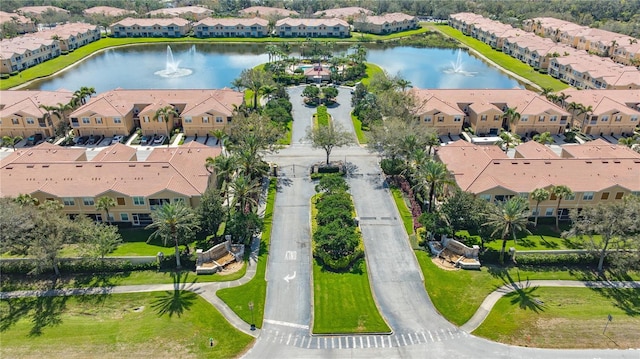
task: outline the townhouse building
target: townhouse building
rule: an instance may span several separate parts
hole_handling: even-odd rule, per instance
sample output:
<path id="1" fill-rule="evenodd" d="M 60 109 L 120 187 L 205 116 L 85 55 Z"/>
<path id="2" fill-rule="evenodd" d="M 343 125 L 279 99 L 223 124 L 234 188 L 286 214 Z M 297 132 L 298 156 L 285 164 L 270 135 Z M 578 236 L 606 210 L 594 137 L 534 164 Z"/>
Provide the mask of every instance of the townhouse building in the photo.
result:
<path id="1" fill-rule="evenodd" d="M 178 114 L 169 124 L 169 131 L 176 127 L 182 126 L 185 136 L 205 135 L 213 130 L 223 128 L 231 122 L 235 109 L 242 104 L 244 97 L 243 93 L 226 88 L 217 90 L 204 89 L 200 90 L 133 90 L 117 89 L 100 94 L 94 97 L 87 103 L 70 114 L 71 126 L 77 136 L 94 135 L 112 136 L 129 134 L 139 127 L 143 135 L 153 135 L 158 134 L 170 136 L 167 132 L 167 124 L 163 121 L 154 120 L 157 110 L 169 106 L 173 107 Z"/>
<path id="2" fill-rule="evenodd" d="M 46 5 L 44 6 L 27 6 L 21 7 L 15 10 L 15 12 L 22 15 L 26 15 L 38 17 L 44 13 L 49 11 L 52 12 L 56 12 L 68 14 L 71 13 L 68 11 L 59 7 Z"/>
<path id="3" fill-rule="evenodd" d="M 340 8 L 328 9 L 316 11 L 313 15 L 316 17 L 335 18 L 339 18 L 345 20 L 351 19 L 354 20 L 362 18 L 364 16 L 368 16 L 373 15 L 373 11 L 365 8 L 359 7 L 344 7 Z"/>
<path id="4" fill-rule="evenodd" d="M 261 6 L 252 6 L 239 11 L 239 16 L 250 17 L 256 17 L 268 19 L 273 18 L 293 17 L 301 15 L 295 11 L 282 8 L 271 7 Z"/>
<path id="5" fill-rule="evenodd" d="M 165 8 L 154 10 L 147 13 L 148 16 L 153 17 L 167 17 L 169 18 L 178 17 L 193 21 L 198 21 L 204 19 L 213 15 L 213 11 L 204 7 L 198 6 L 184 6 L 186 7 Z"/>
<path id="6" fill-rule="evenodd" d="M 333 37 L 344 38 L 350 36 L 350 25 L 345 21 L 337 18 L 321 19 L 300 19 L 288 17 L 277 21 L 275 25 L 275 34 L 281 37 L 306 37 L 310 38 L 327 37 Z"/>
<path id="7" fill-rule="evenodd" d="M 501 128 L 523 136 L 527 136 L 537 133 L 549 132 L 553 134 L 563 133 L 568 124 L 570 124 L 571 114 L 542 96 L 529 90 L 519 89 L 414 89 L 409 92 L 414 98 L 416 106 L 414 112 L 419 121 L 425 125 L 434 128 L 439 135 L 458 134 L 466 127 L 471 127 L 477 135 L 492 134 L 498 134 Z M 515 108 L 521 117 L 510 123 L 505 116 L 505 111 L 510 108 Z"/>
<path id="8" fill-rule="evenodd" d="M 37 31 L 36 24 L 30 19 L 22 15 L 15 13 L 8 13 L 0 10 L 0 34 L 4 39 L 5 35 L 2 30 L 5 26 L 9 27 L 11 23 L 15 27 L 15 31 L 19 34 L 32 33 Z"/>
<path id="9" fill-rule="evenodd" d="M 183 37 L 187 35 L 191 29 L 191 23 L 187 20 L 179 17 L 171 18 L 151 18 L 137 19 L 128 17 L 109 26 L 112 37 Z"/>
<path id="10" fill-rule="evenodd" d="M 531 141 L 516 147 L 517 158 L 510 158 L 497 146 L 479 146 L 460 140 L 437 149 L 436 159 L 446 164 L 457 187 L 488 201 L 503 201 L 515 196 L 519 196 L 529 200 L 531 216 L 535 215 L 536 202 L 531 198 L 531 194 L 535 189 L 542 188 L 549 190 L 554 186 L 566 185 L 573 191 L 573 195 L 562 199 L 559 211 L 560 219 L 567 219 L 570 211 L 620 200 L 629 195 L 640 195 L 640 155 L 624 146 L 612 145 L 603 141 L 596 143 L 592 142 L 582 145 L 563 145 L 563 156 L 559 156 L 542 145 Z M 556 213 L 557 198 L 553 194 L 549 200 L 541 202 L 539 206 L 539 216 L 544 217 L 554 217 Z"/>
<path id="11" fill-rule="evenodd" d="M 637 68 L 614 63 L 611 59 L 586 55 L 578 53 L 568 53 L 568 56 L 559 56 L 550 58 L 549 62 L 548 73 L 553 77 L 557 78 L 570 85 L 579 89 L 636 89 L 640 88 L 640 72 Z"/>
<path id="12" fill-rule="evenodd" d="M 640 44 L 637 39 L 628 40 L 628 43 L 624 43 L 618 44 L 614 47 L 612 59 L 616 62 L 626 65 L 636 66 L 636 67 L 640 66 Z"/>
<path id="13" fill-rule="evenodd" d="M 450 26 L 460 31 L 465 35 L 470 36 L 473 28 L 473 24 L 485 18 L 481 15 L 466 12 L 462 13 L 451 14 L 449 17 L 448 22 Z"/>
<path id="14" fill-rule="evenodd" d="M 402 13 L 391 13 L 378 16 L 365 16 L 354 19 L 353 23 L 354 31 L 370 33 L 383 35 L 403 31 L 414 29 L 418 28 L 418 21 L 416 16 L 409 15 Z"/>
<path id="15" fill-rule="evenodd" d="M 71 52 L 78 48 L 100 39 L 101 35 L 99 26 L 85 23 L 68 23 L 59 25 L 51 29 L 43 30 L 31 35 L 44 40 L 49 39 L 54 39 L 58 41 L 62 53 Z"/>
<path id="16" fill-rule="evenodd" d="M 57 57 L 61 54 L 60 42 L 51 38 L 47 39 L 33 36 L 23 35 L 12 39 L 0 40 L 0 73 L 7 74 L 15 73 Z"/>
<path id="17" fill-rule="evenodd" d="M 561 92 L 569 96 L 566 101 L 581 104 L 585 107 L 593 109 L 590 112 L 581 114 L 574 119 L 574 126 L 579 127 L 583 133 L 597 135 L 617 135 L 624 136 L 631 135 L 636 127 L 640 124 L 640 90 L 577 90 L 569 89 Z"/>
<path id="18" fill-rule="evenodd" d="M 134 11 L 108 6 L 97 6 L 88 8 L 83 11 L 83 14 L 87 16 L 101 15 L 109 17 L 115 17 L 124 16 L 135 13 Z"/>
<path id="19" fill-rule="evenodd" d="M 263 37 L 269 34 L 268 24 L 269 24 L 268 20 L 255 17 L 251 19 L 243 18 L 206 18 L 194 24 L 193 27 L 194 36 L 199 38 L 216 37 Z"/>
<path id="20" fill-rule="evenodd" d="M 72 92 L 67 90 L 49 91 L 25 90 L 12 90 L 10 91 L 0 91 L 0 136 L 8 136 L 13 137 L 20 136 L 25 138 L 38 133 L 46 137 L 54 136 L 56 128 L 61 120 L 63 120 L 54 115 L 49 118 L 46 116 L 47 112 L 42 106 L 54 107 L 61 103 L 66 104 L 70 102 L 73 96 Z"/>
<path id="21" fill-rule="evenodd" d="M 144 226 L 151 223 L 151 212 L 166 203 L 182 203 L 195 209 L 200 203 L 201 197 L 208 187 L 213 184 L 214 179 L 204 166 L 206 158 L 219 156 L 222 150 L 217 147 L 209 147 L 193 141 L 176 148 L 157 148 L 143 161 L 137 161 L 130 148 L 119 143 L 106 148 L 91 161 L 87 161 L 85 150 L 64 148 L 45 143 L 30 149 L 20 149 L 0 161 L 0 197 L 15 197 L 21 194 L 29 194 L 41 202 L 48 200 L 58 201 L 63 204 L 63 210 L 68 216 L 85 215 L 98 221 L 106 221 L 104 212 L 96 209 L 95 204 L 100 197 L 107 196 L 115 199 L 116 205 L 110 211 L 111 222 L 125 225 Z"/>

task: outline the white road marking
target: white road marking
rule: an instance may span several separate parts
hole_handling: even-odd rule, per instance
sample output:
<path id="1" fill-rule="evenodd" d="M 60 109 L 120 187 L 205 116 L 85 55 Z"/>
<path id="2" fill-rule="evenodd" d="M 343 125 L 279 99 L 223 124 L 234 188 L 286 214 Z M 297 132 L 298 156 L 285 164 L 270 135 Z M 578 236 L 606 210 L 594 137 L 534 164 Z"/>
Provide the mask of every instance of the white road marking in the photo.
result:
<path id="1" fill-rule="evenodd" d="M 386 348 L 385 347 L 384 337 L 381 337 L 381 340 L 382 348 Z"/>
<path id="2" fill-rule="evenodd" d="M 290 283 L 288 282 L 296 277 L 296 270 L 295 272 L 294 270 L 293 275 L 286 275 L 283 279 L 288 283 Z"/>
<path id="3" fill-rule="evenodd" d="M 432 343 L 434 340 L 433 335 L 432 335 L 430 331 L 429 330 L 429 335 L 431 339 Z"/>
<path id="4" fill-rule="evenodd" d="M 375 348 L 378 348 L 377 337 L 374 336 L 374 344 Z"/>
<path id="5" fill-rule="evenodd" d="M 392 347 L 391 336 L 388 336 L 388 343 L 390 348 Z"/>
<path id="6" fill-rule="evenodd" d="M 290 345 L 289 344 L 291 340 L 292 335 L 291 332 L 288 336 L 286 343 L 286 345 Z"/>
<path id="7" fill-rule="evenodd" d="M 370 338 L 371 337 L 367 336 L 367 348 L 370 348 L 371 346 L 370 342 Z"/>
<path id="8" fill-rule="evenodd" d="M 307 344 L 307 349 L 309 349 L 311 345 L 312 341 L 312 338 L 309 338 L 309 340 Z"/>
<path id="9" fill-rule="evenodd" d="M 395 339 L 398 347 L 400 347 L 400 343 L 398 338 L 399 337 L 395 336 Z"/>
<path id="10" fill-rule="evenodd" d="M 452 339 L 454 338 L 454 336 L 450 329 L 447 329 Z"/>
<path id="11" fill-rule="evenodd" d="M 424 339 L 424 340 L 426 344 L 427 340 L 426 336 L 424 332 L 421 332 L 421 334 Z"/>
<path id="12" fill-rule="evenodd" d="M 324 348 L 327 349 L 327 339 L 328 338 L 324 337 Z"/>
<path id="13" fill-rule="evenodd" d="M 404 334 L 401 334 L 402 339 L 405 346 L 407 345 L 406 338 L 405 340 Z"/>
<path id="14" fill-rule="evenodd" d="M 353 348 L 355 349 L 356 348 L 356 344 L 355 337 L 352 337 Z"/>
<path id="15" fill-rule="evenodd" d="M 298 324 L 294 323 L 287 322 L 268 319 L 267 319 L 262 320 L 267 323 L 278 325 L 302 329 L 309 329 L 309 326 L 307 325 Z"/>
<path id="16" fill-rule="evenodd" d="M 304 347 L 304 343 L 306 339 L 305 335 L 304 337 L 303 335 L 302 340 L 300 346 L 300 347 Z"/>
<path id="17" fill-rule="evenodd" d="M 334 341 L 335 337 L 332 337 L 331 340 L 331 345 L 332 349 L 335 348 L 335 343 Z"/>
<path id="18" fill-rule="evenodd" d="M 361 349 L 362 348 L 364 348 L 363 341 L 362 337 L 360 335 L 359 340 Z"/>
<path id="19" fill-rule="evenodd" d="M 338 338 L 338 345 L 339 349 L 342 349 L 342 343 L 341 339 L 343 338 Z"/>
<path id="20" fill-rule="evenodd" d="M 297 254 L 297 252 L 295 251 L 286 251 L 285 256 L 285 260 L 289 260 L 293 261 L 296 260 Z"/>

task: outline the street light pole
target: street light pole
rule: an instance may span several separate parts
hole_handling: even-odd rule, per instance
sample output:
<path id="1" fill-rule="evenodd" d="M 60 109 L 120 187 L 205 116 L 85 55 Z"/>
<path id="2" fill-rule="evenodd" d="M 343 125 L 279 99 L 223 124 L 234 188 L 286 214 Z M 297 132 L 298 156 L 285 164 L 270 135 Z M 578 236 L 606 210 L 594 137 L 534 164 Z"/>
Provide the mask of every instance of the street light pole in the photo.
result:
<path id="1" fill-rule="evenodd" d="M 250 301 L 248 304 L 248 306 L 251 312 L 251 328 L 249 328 L 253 331 L 256 330 L 255 322 L 254 317 L 254 305 L 253 301 Z"/>

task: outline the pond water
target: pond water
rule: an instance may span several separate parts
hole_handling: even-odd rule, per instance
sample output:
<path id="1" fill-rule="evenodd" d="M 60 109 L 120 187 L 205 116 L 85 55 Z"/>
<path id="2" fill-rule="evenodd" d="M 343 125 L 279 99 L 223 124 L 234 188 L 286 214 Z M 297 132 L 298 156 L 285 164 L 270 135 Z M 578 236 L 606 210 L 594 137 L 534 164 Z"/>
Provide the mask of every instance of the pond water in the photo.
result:
<path id="1" fill-rule="evenodd" d="M 134 89 L 156 88 L 161 89 L 179 88 L 184 89 L 230 87 L 232 81 L 237 78 L 242 70 L 269 61 L 262 44 L 171 44 L 172 61 L 168 56 L 166 43 L 152 45 L 138 45 L 112 49 L 98 53 L 55 76 L 34 82 L 27 87 L 33 89 L 50 90 L 65 89 L 74 90 L 83 86 L 94 87 L 98 93 L 117 88 Z M 423 88 L 511 88 L 524 86 L 496 69 L 463 51 L 447 49 L 400 47 L 391 47 L 381 48 L 371 44 L 367 57 L 367 61 L 377 64 L 392 75 L 399 75 L 410 81 L 414 87 Z"/>

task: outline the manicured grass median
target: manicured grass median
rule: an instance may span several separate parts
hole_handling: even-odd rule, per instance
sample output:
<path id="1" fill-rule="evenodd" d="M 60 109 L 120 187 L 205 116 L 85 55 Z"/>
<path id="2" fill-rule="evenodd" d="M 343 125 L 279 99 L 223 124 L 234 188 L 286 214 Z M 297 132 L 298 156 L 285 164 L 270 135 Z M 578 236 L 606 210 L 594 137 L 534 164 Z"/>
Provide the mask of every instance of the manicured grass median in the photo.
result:
<path id="1" fill-rule="evenodd" d="M 492 340 L 515 345 L 551 348 L 600 348 L 623 349 L 640 347 L 640 289 L 598 289 L 576 288 L 531 287 L 519 292 L 511 293 L 500 299 L 484 322 L 473 334 Z M 604 336 L 603 331 L 609 315 L 614 319 L 608 325 Z M 622 299 L 624 306 L 617 305 Z M 611 296 L 617 297 L 613 302 Z"/>
<path id="2" fill-rule="evenodd" d="M 391 188 L 391 193 L 393 197 L 394 201 L 399 212 L 406 232 L 410 236 L 414 234 L 413 225 L 413 218 L 411 212 L 408 207 L 404 199 L 402 192 L 399 188 Z"/>
<path id="3" fill-rule="evenodd" d="M 80 357 L 187 358 L 196 357 L 219 358 L 229 358 L 239 356 L 254 339 L 235 329 L 224 318 L 212 305 L 194 293 L 182 291 L 159 292 L 97 296 L 59 297 L 14 299 L 0 302 L 3 324 L 9 328 L 2 332 L 2 344 L 0 348 L 0 356 L 4 358 L 49 358 Z M 209 338 L 213 338 L 215 346 L 209 347 Z M 17 308 L 26 310 L 21 312 Z"/>
<path id="4" fill-rule="evenodd" d="M 264 313 L 264 307 L 266 299 L 266 284 L 265 275 L 268 257 L 268 251 L 271 233 L 277 183 L 277 179 L 273 178 L 270 181 L 264 217 L 264 225 L 262 234 L 256 274 L 252 280 L 241 286 L 219 290 L 216 294 L 221 299 L 242 319 L 249 324 L 252 318 L 252 314 L 247 303 L 253 302 L 255 308 L 253 313 L 256 326 L 261 329 Z"/>
<path id="5" fill-rule="evenodd" d="M 371 293 L 367 271 L 366 262 L 361 260 L 361 264 L 349 273 L 337 273 L 326 271 L 314 261 L 313 270 L 314 298 L 314 308 L 313 333 L 317 334 L 390 332 L 390 328 L 386 324 L 379 313 Z"/>
<path id="6" fill-rule="evenodd" d="M 356 133 L 357 139 L 359 144 L 367 144 L 368 140 L 362 128 L 362 123 L 352 112 L 351 114 L 351 119 Z"/>
<path id="7" fill-rule="evenodd" d="M 454 38 L 464 44 L 477 51 L 481 54 L 505 69 L 519 75 L 543 88 L 551 88 L 555 91 L 559 91 L 567 88 L 570 86 L 554 78 L 549 75 L 535 71 L 532 67 L 504 53 L 495 50 L 488 45 L 476 39 L 465 35 L 461 32 L 449 26 L 443 25 L 428 25 L 432 28 Z"/>

